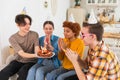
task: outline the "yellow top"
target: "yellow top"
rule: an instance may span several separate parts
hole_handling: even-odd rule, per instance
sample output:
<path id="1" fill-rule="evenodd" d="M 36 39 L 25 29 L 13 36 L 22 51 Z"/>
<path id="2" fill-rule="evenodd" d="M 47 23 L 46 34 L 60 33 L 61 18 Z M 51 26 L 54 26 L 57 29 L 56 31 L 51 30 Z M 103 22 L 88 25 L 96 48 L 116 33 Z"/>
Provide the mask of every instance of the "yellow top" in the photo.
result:
<path id="1" fill-rule="evenodd" d="M 84 44 L 82 40 L 78 38 L 77 38 L 72 41 L 67 40 L 69 39 L 64 39 L 64 40 L 65 43 L 69 43 L 69 48 L 74 51 L 76 51 L 80 56 L 82 59 L 84 48 Z M 73 65 L 72 64 L 67 57 L 64 52 L 59 52 L 58 57 L 62 62 L 62 66 L 66 69 L 74 69 Z"/>

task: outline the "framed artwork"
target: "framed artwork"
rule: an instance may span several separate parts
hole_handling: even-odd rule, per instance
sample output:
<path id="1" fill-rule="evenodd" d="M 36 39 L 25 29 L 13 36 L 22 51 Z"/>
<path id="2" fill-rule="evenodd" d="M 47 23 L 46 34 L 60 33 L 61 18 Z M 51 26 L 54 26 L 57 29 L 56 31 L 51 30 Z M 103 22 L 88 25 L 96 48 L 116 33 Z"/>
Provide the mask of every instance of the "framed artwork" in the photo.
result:
<path id="1" fill-rule="evenodd" d="M 118 4 L 118 0 L 85 0 L 87 1 L 87 5 L 91 5 L 102 6 L 117 6 Z"/>

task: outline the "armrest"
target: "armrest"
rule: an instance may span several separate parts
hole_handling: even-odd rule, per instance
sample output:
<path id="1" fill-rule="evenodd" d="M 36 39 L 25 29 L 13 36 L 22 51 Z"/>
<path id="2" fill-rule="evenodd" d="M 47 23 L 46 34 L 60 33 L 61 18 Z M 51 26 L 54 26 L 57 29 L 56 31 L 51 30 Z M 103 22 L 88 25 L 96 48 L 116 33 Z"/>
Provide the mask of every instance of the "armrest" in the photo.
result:
<path id="1" fill-rule="evenodd" d="M 6 64 L 8 64 L 12 61 L 15 60 L 15 56 L 13 55 L 12 55 L 8 56 L 8 58 L 6 60 Z"/>
<path id="2" fill-rule="evenodd" d="M 12 55 L 8 56 L 8 58 L 6 59 L 6 63 L 0 66 L 0 71 L 6 66 L 13 60 L 15 59 L 15 56 L 13 55 Z"/>
<path id="3" fill-rule="evenodd" d="M 10 55 L 8 56 L 6 60 L 6 64 L 9 64 L 11 61 L 15 59 L 14 52 L 14 50 L 12 46 L 9 46 L 9 51 Z"/>

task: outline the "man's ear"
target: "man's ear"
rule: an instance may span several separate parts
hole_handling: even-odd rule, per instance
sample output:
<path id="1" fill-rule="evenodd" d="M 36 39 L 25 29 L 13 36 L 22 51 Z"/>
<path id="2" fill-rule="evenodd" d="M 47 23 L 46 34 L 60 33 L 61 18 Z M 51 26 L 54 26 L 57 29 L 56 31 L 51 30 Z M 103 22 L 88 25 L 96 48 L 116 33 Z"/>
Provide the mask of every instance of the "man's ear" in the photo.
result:
<path id="1" fill-rule="evenodd" d="M 16 23 L 16 26 L 18 26 L 20 25 Z"/>
<path id="2" fill-rule="evenodd" d="M 97 36 L 94 34 L 92 34 L 91 37 L 95 40 L 97 40 Z"/>

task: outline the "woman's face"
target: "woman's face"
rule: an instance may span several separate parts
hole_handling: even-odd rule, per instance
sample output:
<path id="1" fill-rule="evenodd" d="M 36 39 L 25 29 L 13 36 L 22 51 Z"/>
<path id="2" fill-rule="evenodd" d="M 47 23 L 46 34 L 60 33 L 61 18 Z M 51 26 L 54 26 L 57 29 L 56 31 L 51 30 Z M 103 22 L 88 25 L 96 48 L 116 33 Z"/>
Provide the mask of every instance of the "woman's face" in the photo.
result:
<path id="1" fill-rule="evenodd" d="M 43 29 L 45 33 L 45 35 L 52 35 L 54 29 L 52 25 L 50 24 L 46 24 Z"/>
<path id="2" fill-rule="evenodd" d="M 75 37 L 75 33 L 73 33 L 73 32 L 70 28 L 66 27 L 64 27 L 64 37 L 70 39 Z"/>

